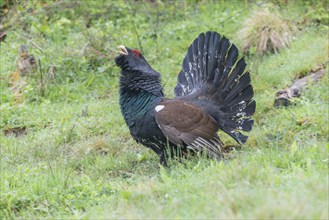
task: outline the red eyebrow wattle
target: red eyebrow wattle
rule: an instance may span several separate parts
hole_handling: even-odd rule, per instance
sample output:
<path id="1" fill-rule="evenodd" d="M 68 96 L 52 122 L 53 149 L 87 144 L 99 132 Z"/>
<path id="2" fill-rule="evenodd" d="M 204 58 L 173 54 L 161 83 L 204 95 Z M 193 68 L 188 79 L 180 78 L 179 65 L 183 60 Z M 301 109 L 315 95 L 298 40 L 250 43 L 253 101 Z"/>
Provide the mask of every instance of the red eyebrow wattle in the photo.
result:
<path id="1" fill-rule="evenodd" d="M 137 50 L 132 50 L 132 53 L 138 56 L 139 59 L 140 57 L 140 52 Z"/>

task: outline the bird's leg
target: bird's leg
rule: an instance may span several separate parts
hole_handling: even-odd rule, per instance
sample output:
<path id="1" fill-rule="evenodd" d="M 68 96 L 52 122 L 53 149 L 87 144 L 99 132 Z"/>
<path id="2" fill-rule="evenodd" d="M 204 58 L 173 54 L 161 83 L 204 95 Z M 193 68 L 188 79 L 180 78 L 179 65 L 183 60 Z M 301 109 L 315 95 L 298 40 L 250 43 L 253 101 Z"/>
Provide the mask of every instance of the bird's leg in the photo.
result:
<path id="1" fill-rule="evenodd" d="M 166 156 L 165 152 L 161 152 L 159 155 L 160 159 L 160 164 L 165 167 L 169 166 L 167 164 Z"/>

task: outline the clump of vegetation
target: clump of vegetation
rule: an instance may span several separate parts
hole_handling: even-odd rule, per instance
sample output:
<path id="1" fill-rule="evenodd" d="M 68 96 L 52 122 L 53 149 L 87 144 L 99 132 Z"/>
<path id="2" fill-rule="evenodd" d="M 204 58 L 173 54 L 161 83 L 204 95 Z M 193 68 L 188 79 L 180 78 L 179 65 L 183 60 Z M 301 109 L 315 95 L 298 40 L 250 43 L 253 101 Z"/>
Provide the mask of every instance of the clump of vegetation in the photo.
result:
<path id="1" fill-rule="evenodd" d="M 289 21 L 285 19 L 277 12 L 271 12 L 269 8 L 265 8 L 265 9 L 253 11 L 251 16 L 243 22 L 243 27 L 238 33 L 239 38 L 243 41 L 243 51 L 246 52 L 255 48 L 256 52 L 259 54 L 263 54 L 268 51 L 274 53 L 279 51 L 279 49 L 286 47 L 289 45 L 295 32 L 295 28 Z"/>

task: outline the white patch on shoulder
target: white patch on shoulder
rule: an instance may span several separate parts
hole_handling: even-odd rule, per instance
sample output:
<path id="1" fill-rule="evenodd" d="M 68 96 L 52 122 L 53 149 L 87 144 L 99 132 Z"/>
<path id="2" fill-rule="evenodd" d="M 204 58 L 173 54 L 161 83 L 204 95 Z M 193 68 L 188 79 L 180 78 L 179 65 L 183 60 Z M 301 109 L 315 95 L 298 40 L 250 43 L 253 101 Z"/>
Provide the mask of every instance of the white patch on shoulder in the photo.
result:
<path id="1" fill-rule="evenodd" d="M 163 105 L 157 105 L 155 108 L 156 112 L 158 112 L 162 110 L 165 106 Z"/>

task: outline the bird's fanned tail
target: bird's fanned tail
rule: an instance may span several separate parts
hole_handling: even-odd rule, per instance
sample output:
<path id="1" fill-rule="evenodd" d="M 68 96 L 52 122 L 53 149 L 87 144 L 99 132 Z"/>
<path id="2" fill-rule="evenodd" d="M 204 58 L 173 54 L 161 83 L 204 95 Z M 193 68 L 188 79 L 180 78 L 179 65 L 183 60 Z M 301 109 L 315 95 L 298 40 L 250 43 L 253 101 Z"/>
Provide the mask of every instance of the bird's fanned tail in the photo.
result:
<path id="1" fill-rule="evenodd" d="M 253 99 L 253 89 L 250 83 L 250 73 L 245 71 L 246 64 L 243 58 L 238 60 L 238 50 L 235 45 L 230 43 L 228 39 L 215 32 L 208 32 L 205 34 L 201 34 L 194 41 L 189 48 L 183 62 L 182 69 L 178 76 L 178 82 L 174 90 L 176 97 L 180 97 L 185 100 L 192 102 L 200 106 L 214 118 L 218 123 L 221 129 L 227 133 L 240 143 L 245 143 L 248 137 L 244 135 L 239 131 L 250 131 L 254 122 L 250 117 L 255 111 L 256 104 Z"/>

